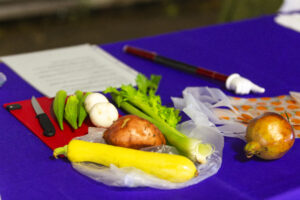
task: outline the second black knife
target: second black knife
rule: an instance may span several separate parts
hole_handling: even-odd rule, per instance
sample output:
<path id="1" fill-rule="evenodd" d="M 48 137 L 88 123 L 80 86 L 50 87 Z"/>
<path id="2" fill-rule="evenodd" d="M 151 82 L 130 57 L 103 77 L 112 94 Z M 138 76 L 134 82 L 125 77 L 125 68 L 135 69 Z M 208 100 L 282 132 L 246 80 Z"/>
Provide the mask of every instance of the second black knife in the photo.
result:
<path id="1" fill-rule="evenodd" d="M 32 96 L 31 101 L 31 103 L 36 113 L 36 117 L 38 118 L 40 124 L 44 131 L 43 134 L 45 136 L 50 137 L 55 135 L 55 129 L 52 123 L 47 115 L 41 107 L 37 100 L 34 96 Z"/>

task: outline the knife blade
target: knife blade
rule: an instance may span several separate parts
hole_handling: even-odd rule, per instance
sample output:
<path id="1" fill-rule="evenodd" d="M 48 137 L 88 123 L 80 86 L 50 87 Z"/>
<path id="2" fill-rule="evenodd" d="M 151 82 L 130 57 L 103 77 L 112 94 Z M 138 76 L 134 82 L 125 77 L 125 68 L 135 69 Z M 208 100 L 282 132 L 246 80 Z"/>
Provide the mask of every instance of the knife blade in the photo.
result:
<path id="1" fill-rule="evenodd" d="M 32 96 L 31 101 L 31 103 L 38 119 L 41 126 L 44 131 L 43 134 L 45 136 L 50 137 L 55 135 L 55 129 L 52 123 L 47 115 L 41 107 L 37 100 L 34 96 Z"/>

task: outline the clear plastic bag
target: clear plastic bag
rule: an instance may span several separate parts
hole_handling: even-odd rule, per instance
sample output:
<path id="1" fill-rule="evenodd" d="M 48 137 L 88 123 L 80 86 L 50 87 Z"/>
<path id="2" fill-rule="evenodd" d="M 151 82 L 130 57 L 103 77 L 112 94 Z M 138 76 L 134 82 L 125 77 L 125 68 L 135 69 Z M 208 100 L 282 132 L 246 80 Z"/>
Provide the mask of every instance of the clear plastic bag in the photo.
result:
<path id="1" fill-rule="evenodd" d="M 230 114 L 230 113 L 234 116 L 240 115 L 240 113 L 234 109 L 229 98 L 219 89 L 215 88 L 203 87 L 186 87 L 183 92 L 183 98 L 172 98 L 175 107 L 179 109 L 184 111 L 198 126 L 206 127 L 208 123 L 212 127 L 216 127 L 223 136 L 229 137 L 233 137 L 245 140 L 245 136 L 246 126 L 236 121 L 232 121 L 228 120 L 220 119 L 217 112 L 221 112 L 228 111 L 225 113 Z"/>
<path id="2" fill-rule="evenodd" d="M 199 137 L 198 130 L 191 121 L 190 121 L 183 124 L 179 127 L 183 133 L 186 131 L 188 132 L 196 138 L 200 139 L 203 141 L 212 143 L 215 147 L 215 152 L 211 155 L 206 164 L 202 165 L 197 163 L 196 166 L 198 172 L 198 176 L 186 182 L 182 183 L 175 183 L 155 177 L 140 170 L 132 167 L 123 168 L 119 168 L 113 165 L 109 167 L 102 166 L 97 164 L 89 163 L 72 163 L 73 168 L 82 174 L 85 175 L 94 180 L 105 184 L 107 185 L 123 187 L 149 187 L 161 189 L 176 189 L 186 187 L 198 183 L 203 180 L 211 176 L 217 172 L 221 165 L 222 157 L 223 142 L 223 138 L 220 134 L 211 135 L 208 137 Z M 105 129 L 97 128 L 90 127 L 87 135 L 76 138 L 76 139 L 88 141 L 92 142 L 96 142 L 105 143 L 102 137 L 103 133 Z M 142 150 L 149 151 L 159 152 L 163 153 L 178 154 L 177 150 L 173 147 L 164 145 L 158 147 L 148 148 Z"/>

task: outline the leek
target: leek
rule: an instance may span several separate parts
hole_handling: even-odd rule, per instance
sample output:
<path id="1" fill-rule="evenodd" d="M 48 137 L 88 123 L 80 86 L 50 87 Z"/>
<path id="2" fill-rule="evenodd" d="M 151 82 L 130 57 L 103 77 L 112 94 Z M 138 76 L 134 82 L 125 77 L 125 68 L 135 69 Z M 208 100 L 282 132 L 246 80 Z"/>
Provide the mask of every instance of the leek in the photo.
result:
<path id="1" fill-rule="evenodd" d="M 200 140 L 193 138 L 187 136 L 177 130 L 176 126 L 181 119 L 179 115 L 179 110 L 171 107 L 162 106 L 160 96 L 155 95 L 160 81 L 160 76 L 152 75 L 149 81 L 143 74 L 138 74 L 136 81 L 137 83 L 137 89 L 130 85 L 123 85 L 120 90 L 112 87 L 107 88 L 103 93 L 110 93 L 114 101 L 117 105 L 119 107 L 131 114 L 133 114 L 145 119 L 156 125 L 159 130 L 164 134 L 169 144 L 175 147 L 184 155 L 188 157 L 192 160 L 201 163 L 205 163 L 208 157 L 212 154 L 213 150 L 212 146 L 209 144 L 203 144 Z"/>

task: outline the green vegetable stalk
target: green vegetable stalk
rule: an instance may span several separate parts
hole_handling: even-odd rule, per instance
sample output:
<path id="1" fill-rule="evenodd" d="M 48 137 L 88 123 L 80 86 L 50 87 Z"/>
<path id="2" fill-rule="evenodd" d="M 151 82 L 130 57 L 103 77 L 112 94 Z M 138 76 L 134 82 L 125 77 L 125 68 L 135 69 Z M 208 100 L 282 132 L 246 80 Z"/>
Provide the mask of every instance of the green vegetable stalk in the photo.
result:
<path id="1" fill-rule="evenodd" d="M 205 163 L 208 156 L 212 155 L 213 149 L 210 144 L 203 144 L 200 140 L 188 137 L 177 130 L 176 127 L 177 124 L 181 119 L 179 115 L 179 110 L 172 108 L 164 106 L 161 103 L 160 97 L 155 94 L 159 84 L 160 78 L 161 77 L 152 75 L 149 81 L 143 74 L 139 74 L 136 80 L 138 89 L 136 89 L 130 85 L 122 86 L 120 91 L 111 87 L 106 89 L 103 93 L 110 93 L 113 99 L 117 105 L 129 113 L 136 115 L 149 121 L 157 126 L 160 130 L 166 137 L 168 142 L 179 150 L 183 154 L 187 156 L 192 160 L 197 161 L 201 163 Z"/>
<path id="2" fill-rule="evenodd" d="M 65 110 L 64 117 L 73 128 L 76 129 L 78 128 L 77 123 L 78 111 L 78 107 L 79 101 L 76 96 L 77 95 L 72 95 L 68 97 L 65 107 Z"/>
<path id="3" fill-rule="evenodd" d="M 84 102 L 86 98 L 90 93 L 91 95 L 91 92 L 86 92 L 84 95 L 83 92 L 78 90 L 78 91 L 75 92 L 76 96 L 79 101 L 78 106 L 78 127 L 81 127 L 83 122 L 87 116 L 88 115 L 86 111 L 84 106 Z"/>
<path id="4" fill-rule="evenodd" d="M 66 91 L 62 90 L 61 90 L 57 92 L 53 102 L 53 107 L 54 113 L 58 122 L 60 129 L 62 130 L 64 129 L 63 125 L 63 121 L 65 105 L 65 101 L 67 97 L 67 95 Z"/>

